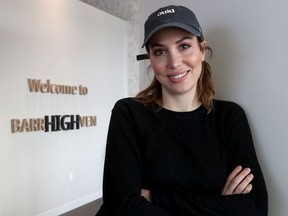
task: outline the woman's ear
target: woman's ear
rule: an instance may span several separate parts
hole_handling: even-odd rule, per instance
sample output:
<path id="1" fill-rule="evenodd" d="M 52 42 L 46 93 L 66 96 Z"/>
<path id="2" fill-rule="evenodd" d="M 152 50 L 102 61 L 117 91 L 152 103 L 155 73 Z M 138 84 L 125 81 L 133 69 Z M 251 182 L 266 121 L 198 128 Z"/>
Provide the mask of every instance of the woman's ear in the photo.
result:
<path id="1" fill-rule="evenodd" d="M 206 46 L 207 44 L 205 40 L 201 42 L 200 45 L 201 46 L 200 49 L 202 52 L 202 61 L 206 60 L 205 59 L 205 57 L 206 51 L 205 53 L 206 49 Z"/>
<path id="2" fill-rule="evenodd" d="M 206 50 L 206 47 L 207 43 L 204 39 L 204 41 L 200 42 L 201 50 L 204 51 Z"/>

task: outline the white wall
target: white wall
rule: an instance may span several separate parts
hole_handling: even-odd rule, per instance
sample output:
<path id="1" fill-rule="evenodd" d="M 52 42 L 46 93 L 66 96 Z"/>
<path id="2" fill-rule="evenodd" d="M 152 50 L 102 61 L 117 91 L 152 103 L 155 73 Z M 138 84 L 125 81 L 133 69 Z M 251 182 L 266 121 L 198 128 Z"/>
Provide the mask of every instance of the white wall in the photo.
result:
<path id="1" fill-rule="evenodd" d="M 127 26 L 126 22 L 76 0 L 0 0 L 0 97 L 1 101 L 0 116 L 0 216 L 14 216 L 19 215 L 28 216 L 37 215 L 41 216 L 58 215 L 101 196 L 103 162 L 106 136 L 111 109 L 116 100 L 127 95 L 127 50 Z M 11 133 L 10 119 L 41 118 L 45 115 L 64 115 L 66 114 L 88 116 L 97 116 L 97 126 L 84 128 L 75 131 Z M 52 83 L 78 86 L 82 85 L 88 88 L 88 94 L 84 96 L 42 93 L 29 93 L 27 78 L 46 80 L 50 79 Z M 73 174 L 73 179 L 69 178 L 69 173 Z"/>
<path id="2" fill-rule="evenodd" d="M 180 0 L 176 1 L 168 0 L 146 0 L 140 2 L 140 26 L 151 12 L 165 5 L 176 4 L 187 6 L 195 12 L 202 26 L 207 41 L 214 51 L 214 56 L 211 62 L 214 73 L 217 94 L 217 98 L 236 101 L 243 106 L 247 113 L 253 133 L 256 147 L 266 180 L 269 193 L 269 216 L 281 216 L 288 215 L 288 194 L 286 190 L 288 186 L 288 174 L 286 166 L 288 162 L 287 154 L 288 150 L 287 142 L 288 138 L 287 128 L 288 116 L 286 109 L 288 105 L 288 89 L 287 82 L 288 78 L 287 67 L 288 45 L 287 41 L 288 33 L 287 23 L 288 17 L 288 2 L 283 0 L 252 0 L 233 1 L 229 0 L 203 0 L 199 1 L 193 0 Z M 142 71 L 141 77 L 142 83 L 147 84 L 146 74 Z M 143 26 L 139 36 L 143 42 Z"/>
<path id="3" fill-rule="evenodd" d="M 80 0 L 87 3 L 97 8 L 122 19 L 127 21 L 128 25 L 127 26 L 127 30 L 129 33 L 127 37 L 128 42 L 127 45 L 127 73 L 128 83 L 127 87 L 129 96 L 135 96 L 139 91 L 139 65 L 137 61 L 135 61 L 136 57 L 134 57 L 138 54 L 139 36 L 139 20 L 138 18 L 139 0 L 124 0 L 126 1 L 120 0 Z"/>

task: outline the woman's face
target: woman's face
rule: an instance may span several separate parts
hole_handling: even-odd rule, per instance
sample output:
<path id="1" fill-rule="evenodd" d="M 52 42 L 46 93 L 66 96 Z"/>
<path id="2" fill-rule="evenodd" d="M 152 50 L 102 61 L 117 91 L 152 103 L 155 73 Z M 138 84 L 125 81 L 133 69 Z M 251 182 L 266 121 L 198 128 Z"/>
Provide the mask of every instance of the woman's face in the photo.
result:
<path id="1" fill-rule="evenodd" d="M 151 65 L 157 79 L 162 84 L 162 94 L 170 96 L 182 94 L 188 94 L 191 96 L 195 97 L 197 86 L 197 82 L 201 73 L 202 67 L 202 62 L 205 58 L 205 52 L 201 51 L 196 37 L 192 34 L 186 31 L 176 28 L 168 28 L 160 31 L 153 36 L 149 44 L 149 52 Z M 200 46 L 205 46 L 205 40 Z"/>

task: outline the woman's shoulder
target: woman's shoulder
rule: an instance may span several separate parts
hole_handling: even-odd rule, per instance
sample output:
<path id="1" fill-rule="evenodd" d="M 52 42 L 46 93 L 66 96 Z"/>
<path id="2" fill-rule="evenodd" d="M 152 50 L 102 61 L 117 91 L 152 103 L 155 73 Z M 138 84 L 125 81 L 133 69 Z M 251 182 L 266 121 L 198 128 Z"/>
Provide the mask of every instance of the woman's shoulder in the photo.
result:
<path id="1" fill-rule="evenodd" d="M 152 119 L 154 119 L 150 117 L 154 116 L 155 112 L 154 113 L 153 108 L 148 105 L 146 105 L 142 102 L 133 97 L 126 97 L 128 98 L 123 98 L 118 100 L 115 104 L 112 110 L 112 115 L 117 117 L 120 118 L 130 119 L 133 123 L 135 127 L 137 127 L 141 125 L 145 125 Z M 142 126 L 145 127 L 147 126 Z"/>
<path id="2" fill-rule="evenodd" d="M 244 113 L 244 111 L 243 109 L 238 103 L 231 101 L 222 100 L 214 99 L 213 102 L 215 112 L 230 113 Z"/>
<path id="3" fill-rule="evenodd" d="M 125 97 L 127 98 L 122 98 L 117 101 L 116 100 L 115 107 L 128 107 L 126 106 L 131 107 L 144 106 L 144 104 L 139 101 L 134 97 Z"/>
<path id="4" fill-rule="evenodd" d="M 217 121 L 222 122 L 219 124 L 224 125 L 225 125 L 226 128 L 230 128 L 231 125 L 234 124 L 236 123 L 234 122 L 245 121 L 246 123 L 247 119 L 246 114 L 244 110 L 238 103 L 230 101 L 220 100 L 215 100 L 213 101 L 214 105 L 214 108 L 212 112 L 210 113 L 212 114 L 211 117 L 214 117 Z"/>
<path id="5" fill-rule="evenodd" d="M 146 105 L 142 102 L 137 99 L 138 98 L 132 97 L 128 97 L 120 99 L 115 103 L 113 110 L 120 110 L 118 109 L 125 111 L 133 112 L 137 112 L 141 110 L 141 111 L 149 109 L 147 105 Z"/>

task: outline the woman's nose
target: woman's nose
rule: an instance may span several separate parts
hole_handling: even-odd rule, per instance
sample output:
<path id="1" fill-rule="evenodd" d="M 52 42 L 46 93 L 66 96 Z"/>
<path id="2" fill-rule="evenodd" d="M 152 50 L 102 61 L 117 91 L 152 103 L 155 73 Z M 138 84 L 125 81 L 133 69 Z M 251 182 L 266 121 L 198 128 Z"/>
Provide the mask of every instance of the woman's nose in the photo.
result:
<path id="1" fill-rule="evenodd" d="M 175 69 L 182 65 L 182 58 L 179 52 L 175 51 L 171 51 L 169 54 L 168 64 L 167 67 L 171 69 Z"/>

